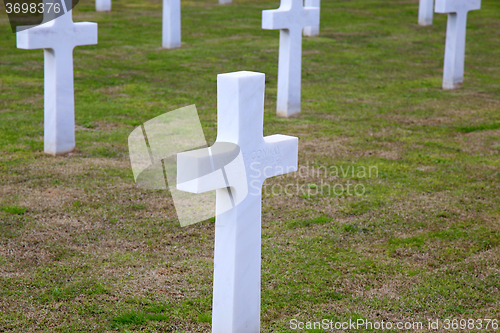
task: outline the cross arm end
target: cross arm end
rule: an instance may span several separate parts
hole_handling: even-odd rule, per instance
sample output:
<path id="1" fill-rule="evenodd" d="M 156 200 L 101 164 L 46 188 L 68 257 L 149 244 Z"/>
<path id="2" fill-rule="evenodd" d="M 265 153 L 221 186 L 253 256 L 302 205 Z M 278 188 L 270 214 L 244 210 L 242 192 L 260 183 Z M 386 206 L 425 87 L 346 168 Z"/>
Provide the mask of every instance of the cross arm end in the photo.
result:
<path id="1" fill-rule="evenodd" d="M 267 178 L 297 171 L 298 169 L 298 139 L 299 138 L 285 135 L 272 135 L 264 138 L 267 149 L 267 159 L 269 159 L 272 164 L 272 171 L 268 170 L 264 174 Z"/>
<path id="2" fill-rule="evenodd" d="M 78 43 L 80 45 L 93 45 L 98 43 L 98 25 L 97 23 L 89 22 L 78 22 L 80 23 L 75 23 L 75 27 L 78 33 L 81 37 L 81 38 Z"/>
<path id="3" fill-rule="evenodd" d="M 17 48 L 22 49 L 36 49 L 41 48 L 36 45 L 34 45 L 35 40 L 35 36 L 33 36 L 30 30 L 32 29 L 24 29 L 24 30 L 16 32 L 16 44 Z"/>
<path id="4" fill-rule="evenodd" d="M 276 10 L 266 10 L 262 11 L 262 29 L 273 30 L 281 29 L 285 29 L 285 25 L 280 18 L 284 13 L 278 9 Z"/>

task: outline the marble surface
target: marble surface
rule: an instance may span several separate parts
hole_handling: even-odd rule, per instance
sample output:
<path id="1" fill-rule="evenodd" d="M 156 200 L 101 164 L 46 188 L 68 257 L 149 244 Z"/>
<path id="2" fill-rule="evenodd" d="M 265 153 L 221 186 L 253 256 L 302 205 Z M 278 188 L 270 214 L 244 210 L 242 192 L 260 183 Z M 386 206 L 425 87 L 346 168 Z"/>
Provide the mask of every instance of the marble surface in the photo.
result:
<path id="1" fill-rule="evenodd" d="M 306 26 L 303 31 L 303 35 L 309 37 L 314 37 L 319 35 L 320 31 L 320 24 L 318 19 L 318 24 L 314 26 Z M 304 6 L 306 7 L 317 8 L 320 10 L 320 1 L 322 0 L 305 0 Z"/>
<path id="2" fill-rule="evenodd" d="M 281 4 L 279 8 L 275 10 L 264 10 L 262 17 L 262 29 L 280 30 L 277 102 L 277 115 L 286 118 L 297 116 L 300 112 L 301 106 L 301 73 L 302 51 L 302 32 L 305 27 L 312 27 L 319 26 L 319 8 L 304 7 L 302 0 L 281 0 Z"/>
<path id="3" fill-rule="evenodd" d="M 419 25 L 424 26 L 432 25 L 433 21 L 434 4 L 434 0 L 420 0 L 419 2 L 418 23 Z"/>
<path id="4" fill-rule="evenodd" d="M 179 48 L 181 45 L 181 7 L 180 0 L 163 0 L 163 12 L 162 35 L 162 47 L 168 49 Z"/>
<path id="5" fill-rule="evenodd" d="M 459 88 L 463 85 L 464 71 L 467 17 L 468 12 L 474 10 L 479 10 L 481 6 L 481 0 L 436 0 L 435 7 L 435 12 L 438 13 L 448 14 L 444 61 L 443 80 L 442 89 L 454 89 Z"/>
<path id="6" fill-rule="evenodd" d="M 243 164 L 234 163 L 235 168 L 226 170 L 227 177 L 198 182 L 193 188 L 184 188 L 193 192 L 216 190 L 216 206 L 214 275 L 212 333 L 260 333 L 261 255 L 261 215 L 262 183 L 268 178 L 297 170 L 298 156 L 298 138 L 282 135 L 263 136 L 265 74 L 245 71 L 218 75 L 217 84 L 217 108 L 218 130 L 216 144 L 226 144 L 227 149 L 220 149 L 221 156 L 220 161 L 234 161 L 236 156 L 241 156 Z M 216 158 L 211 162 L 204 150 L 199 153 L 190 153 L 188 164 L 195 163 L 193 159 L 197 154 L 205 166 L 195 168 L 204 175 L 209 171 L 218 169 Z M 182 154 L 178 154 L 178 170 L 187 170 L 183 167 Z M 241 174 L 247 175 L 242 183 Z"/>
<path id="7" fill-rule="evenodd" d="M 219 0 L 219 4 L 228 4 L 232 3 L 232 0 Z"/>
<path id="8" fill-rule="evenodd" d="M 96 10 L 97 12 L 106 11 L 111 11 L 112 0 L 96 0 L 95 3 Z"/>
<path id="9" fill-rule="evenodd" d="M 72 19 L 72 10 L 59 17 L 48 22 L 17 33 L 17 47 L 23 49 L 44 49 L 44 151 L 49 154 L 60 155 L 73 151 L 75 147 L 75 120 L 74 97 L 73 60 L 73 50 L 75 46 L 97 44 L 97 24 L 88 22 L 74 23 Z"/>

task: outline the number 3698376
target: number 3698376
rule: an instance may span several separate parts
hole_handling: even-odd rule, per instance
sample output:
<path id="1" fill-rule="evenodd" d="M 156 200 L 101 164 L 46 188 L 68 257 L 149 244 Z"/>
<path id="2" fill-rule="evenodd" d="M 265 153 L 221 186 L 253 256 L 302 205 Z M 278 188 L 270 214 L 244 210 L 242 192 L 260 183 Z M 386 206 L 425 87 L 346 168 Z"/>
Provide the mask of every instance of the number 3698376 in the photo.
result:
<path id="1" fill-rule="evenodd" d="M 57 14 L 61 11 L 61 7 L 59 3 L 29 3 L 25 2 L 23 3 L 6 3 L 6 11 L 8 14 L 13 13 L 17 14 L 20 13 L 25 13 L 23 14 L 29 13 L 33 14 L 38 13 L 42 14 L 45 13 L 49 13 L 52 11 Z"/>

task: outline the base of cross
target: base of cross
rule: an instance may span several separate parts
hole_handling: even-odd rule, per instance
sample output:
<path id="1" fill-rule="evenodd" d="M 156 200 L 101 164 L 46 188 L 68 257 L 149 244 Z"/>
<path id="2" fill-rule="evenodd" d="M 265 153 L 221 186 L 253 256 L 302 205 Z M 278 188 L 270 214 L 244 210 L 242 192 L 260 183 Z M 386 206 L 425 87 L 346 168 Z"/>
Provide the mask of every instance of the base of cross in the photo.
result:
<path id="1" fill-rule="evenodd" d="M 288 118 L 297 118 L 301 115 L 300 110 L 292 113 L 288 113 L 291 111 L 281 111 L 277 110 L 277 113 L 276 113 L 278 117 Z"/>
<path id="2" fill-rule="evenodd" d="M 44 151 L 45 154 L 48 154 L 54 156 L 65 156 L 69 154 L 74 153 L 76 150 L 76 148 L 73 148 L 73 149 L 66 151 L 60 152 Z"/>
<path id="3" fill-rule="evenodd" d="M 445 90 L 451 90 L 458 89 L 463 87 L 463 82 L 459 82 L 455 83 L 443 83 L 442 89 Z"/>
<path id="4" fill-rule="evenodd" d="M 71 129 L 69 132 L 71 133 L 60 133 L 58 137 L 50 134 L 53 134 L 54 129 L 49 127 L 45 129 L 44 142 L 44 153 L 54 156 L 63 156 L 76 151 L 76 145 L 74 135 L 72 136 Z M 68 124 L 68 128 L 75 128 L 69 124 Z M 55 129 L 56 131 L 59 129 Z"/>
<path id="5" fill-rule="evenodd" d="M 429 26 L 433 24 L 433 22 L 431 19 L 430 21 L 428 20 L 426 21 L 418 21 L 418 25 L 421 26 Z"/>

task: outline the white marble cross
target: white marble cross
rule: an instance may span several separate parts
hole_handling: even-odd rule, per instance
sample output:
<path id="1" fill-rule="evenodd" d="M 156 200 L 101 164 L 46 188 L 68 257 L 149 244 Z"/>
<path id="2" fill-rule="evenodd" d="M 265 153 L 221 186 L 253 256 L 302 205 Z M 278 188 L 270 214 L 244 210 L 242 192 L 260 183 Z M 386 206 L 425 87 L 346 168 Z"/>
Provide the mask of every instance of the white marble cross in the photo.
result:
<path id="1" fill-rule="evenodd" d="M 481 6 L 481 0 L 436 0 L 435 9 L 435 13 L 447 13 L 448 15 L 445 50 L 443 77 L 443 89 L 453 89 L 461 87 L 463 82 L 466 34 L 467 16 L 468 12 L 472 10 L 479 10 Z"/>
<path id="2" fill-rule="evenodd" d="M 96 10 L 97 12 L 106 11 L 111 11 L 112 4 L 112 0 L 95 0 L 95 4 Z"/>
<path id="3" fill-rule="evenodd" d="M 181 45 L 181 7 L 180 0 L 163 0 L 163 16 L 162 39 L 162 47 L 168 49 L 179 48 Z"/>
<path id="4" fill-rule="evenodd" d="M 217 85 L 218 107 L 217 115 L 218 123 L 218 133 L 216 142 L 213 147 L 220 143 L 231 143 L 239 146 L 243 158 L 246 175 L 245 187 L 241 185 L 242 180 L 235 176 L 245 173 L 241 171 L 227 177 L 224 185 L 211 188 L 204 184 L 190 184 L 189 189 L 178 183 L 176 188 L 195 193 L 216 189 L 216 206 L 214 276 L 212 328 L 213 333 L 260 333 L 261 225 L 261 210 L 262 184 L 268 178 L 297 170 L 298 156 L 298 138 L 282 135 L 263 136 L 265 74 L 245 71 L 218 75 Z M 187 168 L 204 162 L 210 164 L 206 159 L 199 158 L 205 154 L 196 151 L 177 154 L 177 172 L 185 172 Z M 206 183 L 214 184 L 205 178 Z"/>
<path id="5" fill-rule="evenodd" d="M 304 28 L 304 33 L 303 31 L 304 36 L 312 37 L 317 36 L 319 35 L 320 25 L 318 19 L 318 24 L 314 26 L 308 26 Z M 304 2 L 305 7 L 312 7 L 320 9 L 320 0 L 305 0 L 305 4 Z"/>
<path id="6" fill-rule="evenodd" d="M 279 8 L 275 10 L 264 10 L 262 17 L 262 28 L 271 30 L 280 29 L 279 55 L 278 74 L 277 109 L 277 116 L 290 117 L 296 116 L 300 113 L 301 103 L 301 73 L 302 51 L 302 32 L 304 28 L 310 26 L 314 27 L 319 25 L 319 8 L 303 7 L 303 0 L 281 0 L 281 4 Z"/>
<path id="7" fill-rule="evenodd" d="M 97 24 L 88 22 L 73 23 L 71 9 L 63 15 L 46 23 L 21 31 L 17 33 L 17 47 L 23 49 L 44 49 L 44 152 L 54 155 L 60 155 L 73 151 L 75 146 L 74 84 L 73 73 L 73 50 L 76 46 L 83 45 L 97 44 Z M 62 3 L 64 8 L 64 0 Z"/>
<path id="8" fill-rule="evenodd" d="M 419 25 L 424 26 L 432 25 L 433 21 L 434 4 L 434 0 L 420 0 L 419 2 L 418 23 Z"/>

